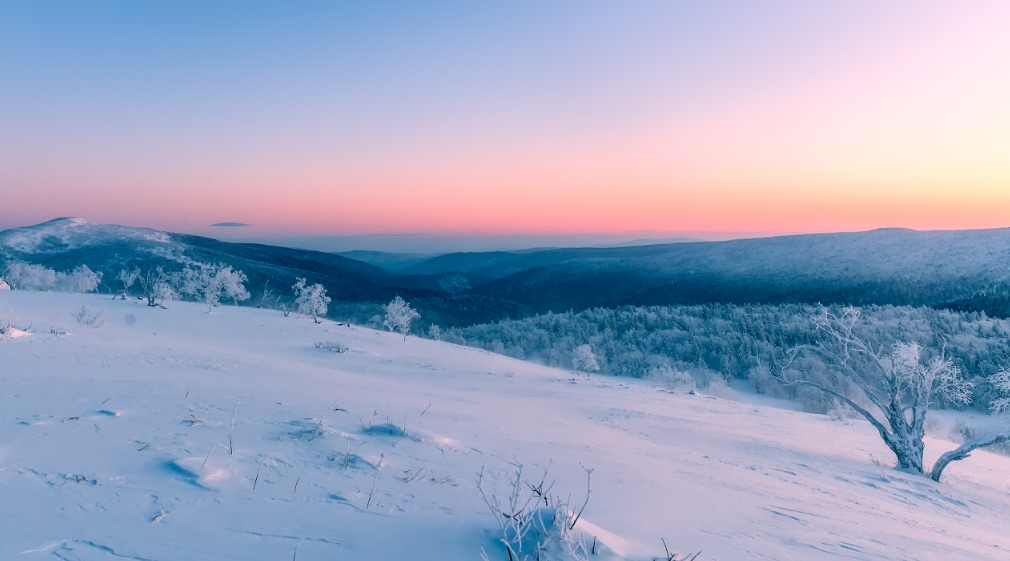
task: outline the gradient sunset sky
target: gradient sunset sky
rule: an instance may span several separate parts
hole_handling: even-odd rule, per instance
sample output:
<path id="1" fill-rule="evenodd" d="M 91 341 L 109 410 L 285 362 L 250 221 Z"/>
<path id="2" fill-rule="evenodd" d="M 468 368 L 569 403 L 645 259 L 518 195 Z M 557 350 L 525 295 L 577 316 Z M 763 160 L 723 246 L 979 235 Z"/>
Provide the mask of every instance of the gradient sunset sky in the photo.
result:
<path id="1" fill-rule="evenodd" d="M 494 235 L 628 232 L 826 232 L 896 226 L 923 229 L 1010 227 L 1010 2 L 759 2 L 513 1 L 503 2 L 201 2 L 0 2 L 0 230 L 64 217 L 213 235 L 212 222 L 248 222 L 257 236 L 308 236 L 395 233 Z"/>

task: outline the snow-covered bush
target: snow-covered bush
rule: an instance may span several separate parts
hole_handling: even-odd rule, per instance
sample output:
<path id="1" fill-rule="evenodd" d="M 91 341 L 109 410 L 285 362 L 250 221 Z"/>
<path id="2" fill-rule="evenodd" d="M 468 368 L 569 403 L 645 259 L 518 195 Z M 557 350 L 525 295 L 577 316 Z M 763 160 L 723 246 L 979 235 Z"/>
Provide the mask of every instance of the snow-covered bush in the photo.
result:
<path id="1" fill-rule="evenodd" d="M 428 330 L 429 337 L 434 340 L 438 341 L 442 341 L 442 331 L 440 327 L 436 324 L 432 323 Z"/>
<path id="2" fill-rule="evenodd" d="M 655 368 L 651 373 L 651 378 L 664 385 L 666 390 L 675 393 L 686 393 L 696 389 L 696 381 L 689 373 L 663 365 Z"/>
<path id="3" fill-rule="evenodd" d="M 598 372 L 600 369 L 597 358 L 590 345 L 584 344 L 579 346 L 575 349 L 572 362 L 575 370 L 587 372 Z"/>
<path id="4" fill-rule="evenodd" d="M 384 307 L 384 315 L 383 324 L 388 330 L 402 333 L 405 342 L 411 325 L 414 320 L 420 318 L 420 314 L 413 309 L 402 297 L 396 296 L 391 302 Z"/>
<path id="5" fill-rule="evenodd" d="M 55 274 L 55 287 L 57 291 L 75 293 L 84 293 L 96 290 L 100 282 L 103 275 L 101 272 L 93 272 L 86 265 L 82 265 L 67 273 L 59 272 Z"/>
<path id="6" fill-rule="evenodd" d="M 299 312 L 306 315 L 311 315 L 313 319 L 316 323 L 320 323 L 319 317 L 326 314 L 331 298 L 326 296 L 326 290 L 322 285 L 318 283 L 308 286 L 305 278 L 298 278 L 296 284 L 291 287 L 296 298 L 296 306 Z"/>
<path id="7" fill-rule="evenodd" d="M 52 290 L 56 283 L 56 272 L 42 265 L 32 264 L 19 260 L 11 260 L 6 265 L 3 272 L 3 277 L 12 289 L 42 291 Z"/>
<path id="8" fill-rule="evenodd" d="M 315 348 L 332 352 L 343 353 L 349 352 L 349 348 L 344 344 L 333 341 L 326 341 L 322 342 L 315 342 Z"/>
<path id="9" fill-rule="evenodd" d="M 63 292 L 80 293 L 90 292 L 96 290 L 102 278 L 102 273 L 93 272 L 88 266 L 82 265 L 69 272 L 58 272 L 39 264 L 32 264 L 19 260 L 12 260 L 5 265 L 2 276 L 7 285 L 12 289 L 21 290 L 46 291 L 54 290 Z"/>
<path id="10" fill-rule="evenodd" d="M 80 326 L 97 329 L 105 323 L 101 318 L 103 311 L 93 312 L 86 306 L 82 306 L 78 311 L 71 314 Z"/>
<path id="11" fill-rule="evenodd" d="M 179 275 L 179 292 L 207 305 L 208 313 L 223 299 L 230 299 L 236 304 L 251 297 L 244 285 L 248 278 L 242 271 L 235 271 L 231 266 L 220 264 L 215 265 L 196 263 L 194 267 L 187 266 Z"/>
<path id="12" fill-rule="evenodd" d="M 501 536 L 500 540 L 509 561 L 587 561 L 590 555 L 601 553 L 605 546 L 596 544 L 594 537 L 585 534 L 576 529 L 577 524 L 590 500 L 592 469 L 585 469 L 587 478 L 586 499 L 576 513 L 567 499 L 551 494 L 554 483 L 547 483 L 548 473 L 546 469 L 540 482 L 528 481 L 523 477 L 524 465 L 517 462 L 509 481 L 509 491 L 503 503 L 494 493 L 485 489 L 484 468 L 477 476 L 477 487 L 486 506 L 499 525 Z M 490 561 L 486 551 L 481 553 L 483 561 Z"/>

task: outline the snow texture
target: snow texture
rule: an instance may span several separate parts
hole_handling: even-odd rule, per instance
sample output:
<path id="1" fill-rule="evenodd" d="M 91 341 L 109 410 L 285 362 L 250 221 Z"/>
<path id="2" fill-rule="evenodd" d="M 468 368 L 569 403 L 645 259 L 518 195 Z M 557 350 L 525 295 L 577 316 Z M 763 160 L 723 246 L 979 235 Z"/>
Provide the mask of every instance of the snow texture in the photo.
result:
<path id="1" fill-rule="evenodd" d="M 665 558 L 661 538 L 678 554 L 701 551 L 703 560 L 1004 560 L 1010 555 L 1010 499 L 1006 485 L 1010 459 L 981 450 L 947 468 L 942 483 L 890 469 L 894 459 L 868 422 L 846 421 L 694 393 L 673 393 L 646 381 L 594 376 L 525 363 L 472 348 L 343 325 L 248 308 L 223 307 L 210 314 L 198 303 L 174 303 L 169 310 L 93 295 L 3 291 L 0 310 L 13 316 L 19 336 L 0 338 L 0 559 L 131 560 L 445 560 L 506 559 L 498 525 L 476 489 L 476 474 L 484 467 L 484 489 L 505 496 L 516 457 L 536 479 L 549 466 L 554 492 L 579 505 L 586 492 L 585 466 L 592 469 L 592 499 L 574 530 L 615 560 Z M 84 306 L 106 312 L 100 329 L 78 328 L 69 315 Z M 926 437 L 927 463 L 957 445 Z M 313 342 L 338 338 L 350 352 L 334 353 L 315 348 Z"/>

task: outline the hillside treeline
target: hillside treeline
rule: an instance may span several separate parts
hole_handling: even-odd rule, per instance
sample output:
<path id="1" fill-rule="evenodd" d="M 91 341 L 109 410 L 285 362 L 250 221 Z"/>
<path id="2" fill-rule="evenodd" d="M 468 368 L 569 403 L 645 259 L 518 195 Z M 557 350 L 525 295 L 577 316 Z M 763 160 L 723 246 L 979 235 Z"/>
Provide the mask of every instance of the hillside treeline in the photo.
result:
<path id="1" fill-rule="evenodd" d="M 596 308 L 580 312 L 550 313 L 522 319 L 441 330 L 441 339 L 559 368 L 572 368 L 579 347 L 589 344 L 601 373 L 617 376 L 664 377 L 672 372 L 689 374 L 701 385 L 737 379 L 751 381 L 759 391 L 785 392 L 796 398 L 797 389 L 784 390 L 769 377 L 781 363 L 785 349 L 802 344 L 818 344 L 826 335 L 818 330 L 814 322 L 820 308 L 808 305 L 788 304 L 780 305 L 704 305 L 692 306 Z M 943 353 L 961 370 L 961 375 L 976 384 L 972 407 L 987 411 L 994 396 L 985 379 L 1005 366 L 1010 367 L 1010 322 L 980 313 L 891 306 L 861 307 L 862 321 L 857 330 L 861 337 L 888 347 L 897 341 L 920 343 L 928 356 Z M 806 369 L 812 376 L 830 377 L 829 369 L 814 356 L 793 367 Z M 821 395 L 802 396 L 814 410 L 831 406 Z"/>

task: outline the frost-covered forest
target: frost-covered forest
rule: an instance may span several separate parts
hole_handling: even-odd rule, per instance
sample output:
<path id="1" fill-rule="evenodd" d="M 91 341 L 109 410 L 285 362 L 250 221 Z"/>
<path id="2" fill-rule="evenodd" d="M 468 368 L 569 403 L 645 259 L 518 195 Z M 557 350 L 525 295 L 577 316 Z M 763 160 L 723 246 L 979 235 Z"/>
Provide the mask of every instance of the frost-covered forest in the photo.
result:
<path id="1" fill-rule="evenodd" d="M 819 308 L 808 305 L 746 306 L 724 305 L 703 305 L 699 306 L 599 308 L 576 313 L 551 313 L 528 318 L 460 328 L 435 330 L 441 339 L 551 366 L 572 369 L 579 347 L 588 344 L 602 373 L 620 376 L 665 378 L 689 376 L 700 386 L 739 379 L 751 381 L 759 392 L 788 393 L 790 397 L 801 399 L 809 410 L 822 412 L 831 406 L 830 400 L 818 392 L 796 389 L 783 390 L 770 377 L 786 349 L 804 344 L 817 344 L 823 336 L 814 323 Z M 965 378 L 976 383 L 971 406 L 987 412 L 996 395 L 985 378 L 1010 364 L 1010 322 L 973 312 L 967 313 L 921 308 L 884 306 L 862 308 L 861 335 L 886 345 L 898 342 L 916 342 L 923 346 L 927 356 L 945 353 Z M 809 357 L 799 366 L 815 376 L 825 376 L 827 368 L 816 358 Z"/>

